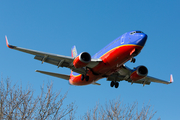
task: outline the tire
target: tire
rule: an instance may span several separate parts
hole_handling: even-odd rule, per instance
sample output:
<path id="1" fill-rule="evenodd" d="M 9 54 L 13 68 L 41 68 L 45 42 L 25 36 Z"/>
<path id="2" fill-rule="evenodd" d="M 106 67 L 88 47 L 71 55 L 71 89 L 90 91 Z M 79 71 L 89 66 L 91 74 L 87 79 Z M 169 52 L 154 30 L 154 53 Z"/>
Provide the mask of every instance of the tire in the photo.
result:
<path id="1" fill-rule="evenodd" d="M 85 79 L 87 81 L 89 81 L 89 76 L 86 76 Z"/>
<path id="2" fill-rule="evenodd" d="M 82 73 L 81 78 L 82 82 L 84 79 L 84 75 Z"/>
<path id="3" fill-rule="evenodd" d="M 111 81 L 110 85 L 112 88 L 115 84 L 115 82 L 113 81 Z"/>
<path id="4" fill-rule="evenodd" d="M 119 83 L 117 81 L 115 84 L 115 88 L 118 88 L 119 87 Z"/>

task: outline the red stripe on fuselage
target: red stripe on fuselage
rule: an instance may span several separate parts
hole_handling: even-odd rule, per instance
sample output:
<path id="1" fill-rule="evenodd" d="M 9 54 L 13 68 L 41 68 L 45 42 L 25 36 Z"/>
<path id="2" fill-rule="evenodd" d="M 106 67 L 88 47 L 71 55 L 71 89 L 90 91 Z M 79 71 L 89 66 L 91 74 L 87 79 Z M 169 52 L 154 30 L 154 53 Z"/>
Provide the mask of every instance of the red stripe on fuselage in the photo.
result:
<path id="1" fill-rule="evenodd" d="M 99 74 L 100 75 L 95 75 L 89 70 L 87 73 L 87 74 L 89 77 L 89 81 L 81 80 L 81 75 L 75 76 L 74 76 L 71 74 L 69 82 L 73 85 L 85 85 L 90 84 L 102 78 L 103 75 L 107 75 L 107 76 L 119 70 L 122 65 L 129 60 L 132 56 L 130 54 L 134 48 L 135 49 L 141 50 L 143 48 L 142 46 L 134 45 L 123 45 L 112 49 L 106 53 L 104 55 L 99 58 L 101 58 L 103 62 L 100 62 L 97 66 L 92 69 L 94 72 Z"/>

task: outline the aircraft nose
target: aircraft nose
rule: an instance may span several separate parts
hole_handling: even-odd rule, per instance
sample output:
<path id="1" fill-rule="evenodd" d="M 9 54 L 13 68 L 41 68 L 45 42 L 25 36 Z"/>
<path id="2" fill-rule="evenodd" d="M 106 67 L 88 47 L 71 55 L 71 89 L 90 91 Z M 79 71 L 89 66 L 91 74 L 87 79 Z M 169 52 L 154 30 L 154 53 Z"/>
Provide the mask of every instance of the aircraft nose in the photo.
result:
<path id="1" fill-rule="evenodd" d="M 137 42 L 138 45 L 143 46 L 145 45 L 146 41 L 148 36 L 146 34 L 142 33 L 139 35 L 141 36 L 139 40 Z"/>

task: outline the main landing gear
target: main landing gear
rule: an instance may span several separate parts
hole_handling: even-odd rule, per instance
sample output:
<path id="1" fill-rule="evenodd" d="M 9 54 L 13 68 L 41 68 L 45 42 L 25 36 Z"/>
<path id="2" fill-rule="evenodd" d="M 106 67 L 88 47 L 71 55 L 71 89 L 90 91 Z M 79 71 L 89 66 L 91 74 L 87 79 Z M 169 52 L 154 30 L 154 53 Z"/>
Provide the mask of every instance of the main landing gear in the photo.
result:
<path id="1" fill-rule="evenodd" d="M 86 81 L 89 81 L 89 76 L 83 75 L 82 73 L 81 78 L 82 82 L 85 78 Z"/>
<path id="2" fill-rule="evenodd" d="M 111 81 L 110 86 L 112 87 L 116 86 L 114 87 L 117 88 L 119 87 L 119 83 L 115 81 Z"/>
<path id="3" fill-rule="evenodd" d="M 82 82 L 85 78 L 85 81 L 89 81 L 89 76 L 87 76 L 87 73 L 89 68 L 87 67 L 86 66 L 85 71 L 86 71 L 84 76 L 84 74 L 81 75 L 81 80 Z"/>

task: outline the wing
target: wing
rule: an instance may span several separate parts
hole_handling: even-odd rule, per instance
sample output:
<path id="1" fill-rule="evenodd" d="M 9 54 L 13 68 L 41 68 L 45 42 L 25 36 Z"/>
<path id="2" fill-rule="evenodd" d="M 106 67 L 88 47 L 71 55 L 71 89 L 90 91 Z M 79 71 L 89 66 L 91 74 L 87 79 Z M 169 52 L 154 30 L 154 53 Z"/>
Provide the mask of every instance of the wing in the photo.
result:
<path id="1" fill-rule="evenodd" d="M 148 76 L 144 78 L 145 81 L 149 81 L 158 83 L 169 84 L 173 82 L 173 77 L 171 73 L 170 77 L 170 81 L 168 81 L 160 80 L 160 79 Z"/>
<path id="2" fill-rule="evenodd" d="M 132 72 L 132 70 L 124 65 L 122 66 L 121 66 L 118 72 L 114 73 L 106 78 L 108 79 L 106 80 L 111 81 L 120 81 L 124 80 L 132 83 L 137 83 L 145 85 L 148 85 L 152 82 L 167 84 L 169 84 L 173 82 L 173 77 L 171 73 L 170 80 L 171 81 L 167 81 L 155 78 L 150 76 L 146 76 L 146 77 L 135 82 L 132 82 L 131 78 L 130 80 L 130 76 Z"/>
<path id="3" fill-rule="evenodd" d="M 74 58 L 72 57 L 66 56 L 55 54 L 43 52 L 29 49 L 19 47 L 15 46 L 9 44 L 7 37 L 8 36 L 5 36 L 6 42 L 7 47 L 20 51 L 34 55 L 35 55 L 34 59 L 36 59 L 42 61 L 43 64 L 45 62 L 58 66 L 58 68 L 61 67 L 65 67 L 69 68 L 73 71 L 81 74 L 85 74 L 85 72 L 86 72 L 84 68 L 75 68 L 73 64 L 73 62 Z M 87 66 L 91 68 L 95 67 L 100 61 L 101 63 L 101 60 L 99 59 L 92 59 L 90 63 Z"/>

